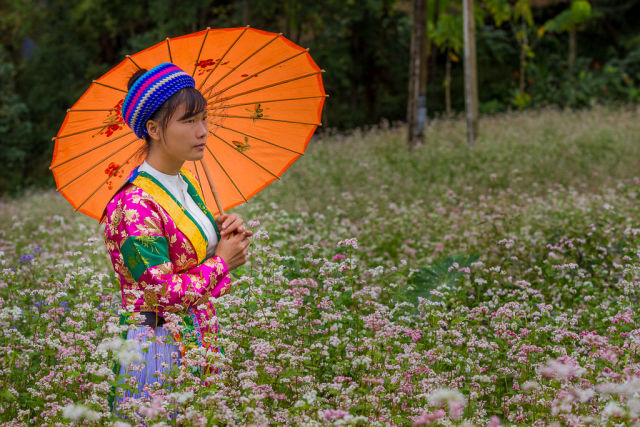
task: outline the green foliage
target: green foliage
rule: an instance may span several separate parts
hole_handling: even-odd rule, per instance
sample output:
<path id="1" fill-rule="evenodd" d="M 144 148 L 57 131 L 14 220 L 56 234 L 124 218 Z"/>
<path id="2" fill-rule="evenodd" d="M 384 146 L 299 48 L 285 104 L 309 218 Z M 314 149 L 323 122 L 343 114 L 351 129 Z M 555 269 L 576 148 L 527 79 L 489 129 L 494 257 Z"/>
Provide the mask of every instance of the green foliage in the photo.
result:
<path id="1" fill-rule="evenodd" d="M 28 161 L 28 147 L 32 137 L 32 125 L 29 120 L 27 107 L 15 90 L 15 67 L 4 49 L 0 45 L 0 134 L 2 138 L 2 143 L 0 147 L 0 162 L 3 166 L 0 171 L 0 193 L 8 192 L 21 186 L 21 182 L 24 177 L 23 172 L 23 167 Z"/>
<path id="2" fill-rule="evenodd" d="M 438 46 L 442 51 L 450 49 L 457 54 L 463 49 L 463 41 L 462 26 L 463 24 L 461 15 L 443 14 L 445 15 L 440 16 L 436 26 L 429 28 L 429 36 L 437 47 Z"/>
<path id="3" fill-rule="evenodd" d="M 533 105 L 539 105 L 552 104 L 576 108 L 588 107 L 600 102 L 608 102 L 612 103 L 629 102 L 635 103 L 640 101 L 640 94 L 638 88 L 640 84 L 640 47 L 630 53 L 626 58 L 620 59 L 615 58 L 604 64 L 593 62 L 585 58 L 579 58 L 575 67 L 579 70 L 572 78 L 562 76 L 565 71 L 564 62 L 557 56 L 548 57 L 546 61 L 538 61 L 534 66 L 530 66 L 528 70 L 532 82 L 528 89 L 531 95 Z"/>
<path id="4" fill-rule="evenodd" d="M 460 278 L 464 277 L 463 270 L 470 269 L 471 265 L 479 259 L 479 255 L 468 256 L 461 254 L 457 254 L 440 259 L 430 265 L 422 267 L 411 277 L 409 282 L 414 288 L 412 293 L 417 303 L 419 297 L 430 299 L 434 298 L 432 291 L 436 291 L 440 288 L 452 288 Z"/>
<path id="5" fill-rule="evenodd" d="M 511 17 L 511 8 L 507 0 L 485 0 L 483 3 L 493 19 L 497 27 L 501 26 L 503 22 L 507 22 Z"/>
<path id="6" fill-rule="evenodd" d="M 0 175 L 0 193 L 18 193 L 29 185 L 52 186 L 54 181 L 48 168 L 53 150 L 51 140 L 61 125 L 67 108 L 88 88 L 90 82 L 121 61 L 124 55 L 136 52 L 163 39 L 211 27 L 237 27 L 248 23 L 257 28 L 280 33 L 310 50 L 317 63 L 326 70 L 323 79 L 330 98 L 325 105 L 322 121 L 329 128 L 347 129 L 379 123 L 383 118 L 392 121 L 404 120 L 407 99 L 409 48 L 412 22 L 410 2 L 397 0 L 289 0 L 278 2 L 267 0 L 164 0 L 131 2 L 99 0 L 66 1 L 8 0 L 0 3 L 0 39 L 2 46 L 2 124 L 0 131 L 1 158 L 7 166 Z M 481 109 L 486 112 L 505 111 L 513 106 L 542 107 L 550 103 L 556 105 L 585 106 L 597 102 L 636 101 L 638 80 L 635 56 L 640 39 L 634 19 L 640 12 L 640 0 L 573 0 L 569 8 L 563 5 L 531 9 L 529 0 L 483 0 L 476 3 L 477 47 Z M 434 49 L 429 63 L 428 110 L 434 114 L 444 110 L 444 65 L 450 50 L 457 57 L 462 48 L 460 0 L 428 0 L 429 34 L 438 49 Z M 579 40 L 574 80 L 567 80 L 566 37 L 572 25 L 577 27 Z M 454 110 L 463 110 L 462 66 L 451 66 L 451 103 Z M 518 70 L 521 44 L 525 51 L 526 75 L 524 92 L 531 97 L 530 102 L 515 101 L 514 94 L 520 92 L 519 82 L 513 71 Z M 591 66 L 597 62 L 603 66 L 596 70 Z"/>
<path id="7" fill-rule="evenodd" d="M 555 17 L 545 23 L 539 32 L 544 33 L 545 31 L 562 32 L 566 32 L 571 30 L 577 26 L 586 22 L 591 18 L 591 6 L 589 2 L 585 0 L 576 0 L 571 3 L 570 7 Z"/>
<path id="8" fill-rule="evenodd" d="M 531 102 L 531 97 L 528 93 L 524 92 L 516 92 L 514 95 L 512 103 L 517 107 L 521 109 L 527 107 Z"/>
<path id="9" fill-rule="evenodd" d="M 526 22 L 529 26 L 533 25 L 533 16 L 530 3 L 530 0 L 516 0 L 513 6 L 513 17 L 514 21 L 521 21 Z"/>

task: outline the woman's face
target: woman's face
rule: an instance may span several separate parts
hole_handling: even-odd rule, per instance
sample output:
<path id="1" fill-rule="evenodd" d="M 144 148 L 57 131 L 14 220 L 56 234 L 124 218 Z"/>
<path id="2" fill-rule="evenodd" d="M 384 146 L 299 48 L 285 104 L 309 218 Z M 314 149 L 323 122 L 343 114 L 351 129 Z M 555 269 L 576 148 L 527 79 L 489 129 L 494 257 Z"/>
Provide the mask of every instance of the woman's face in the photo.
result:
<path id="1" fill-rule="evenodd" d="M 185 105 L 180 105 L 175 111 L 161 135 L 160 145 L 163 147 L 166 155 L 173 158 L 178 162 L 200 160 L 204 156 L 205 144 L 207 139 L 208 133 L 206 110 L 189 117 L 185 117 Z"/>

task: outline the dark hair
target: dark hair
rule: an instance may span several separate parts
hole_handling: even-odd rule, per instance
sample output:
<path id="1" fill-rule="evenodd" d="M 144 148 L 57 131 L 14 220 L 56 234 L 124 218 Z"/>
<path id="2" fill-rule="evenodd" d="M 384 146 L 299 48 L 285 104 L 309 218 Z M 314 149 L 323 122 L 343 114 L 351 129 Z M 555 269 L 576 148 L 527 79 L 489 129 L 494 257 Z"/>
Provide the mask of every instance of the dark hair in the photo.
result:
<path id="1" fill-rule="evenodd" d="M 177 108 L 181 105 L 185 105 L 185 113 L 180 120 L 200 113 L 206 109 L 207 102 L 203 95 L 195 88 L 191 87 L 187 87 L 180 90 L 173 95 L 159 108 L 155 111 L 149 119 L 159 122 L 160 128 L 164 131 Z M 130 90 L 137 80 L 149 70 L 145 69 L 140 69 L 131 76 L 127 84 L 127 90 Z M 140 154 L 147 153 L 150 146 L 150 138 L 147 134 L 145 138 L 146 144 L 142 149 Z"/>

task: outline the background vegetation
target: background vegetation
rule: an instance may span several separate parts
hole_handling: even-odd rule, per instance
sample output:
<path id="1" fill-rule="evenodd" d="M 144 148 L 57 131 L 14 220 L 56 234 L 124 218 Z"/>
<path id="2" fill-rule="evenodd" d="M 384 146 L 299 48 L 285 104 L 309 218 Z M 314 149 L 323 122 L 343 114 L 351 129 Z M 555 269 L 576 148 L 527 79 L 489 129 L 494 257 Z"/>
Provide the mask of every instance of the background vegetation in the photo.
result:
<path id="1" fill-rule="evenodd" d="M 60 126 L 66 111 L 91 82 L 128 55 L 170 37 L 211 27 L 251 26 L 279 33 L 310 49 L 317 63 L 327 71 L 323 77 L 331 100 L 326 104 L 323 121 L 326 127 L 342 129 L 405 119 L 411 16 L 410 0 L 289 0 L 276 2 L 264 0 L 162 0 L 131 2 L 119 0 L 1 0 L 0 5 L 0 121 L 0 193 L 21 193 L 28 185 L 54 186 L 48 168 L 54 144 L 50 140 Z M 482 113 L 552 105 L 577 108 L 600 102 L 637 102 L 640 97 L 637 86 L 640 81 L 640 33 L 636 22 L 640 12 L 640 0 L 477 0 L 479 84 Z M 428 0 L 430 47 L 428 106 L 430 116 L 462 110 L 462 69 L 458 54 L 461 46 L 460 7 L 458 0 Z"/>

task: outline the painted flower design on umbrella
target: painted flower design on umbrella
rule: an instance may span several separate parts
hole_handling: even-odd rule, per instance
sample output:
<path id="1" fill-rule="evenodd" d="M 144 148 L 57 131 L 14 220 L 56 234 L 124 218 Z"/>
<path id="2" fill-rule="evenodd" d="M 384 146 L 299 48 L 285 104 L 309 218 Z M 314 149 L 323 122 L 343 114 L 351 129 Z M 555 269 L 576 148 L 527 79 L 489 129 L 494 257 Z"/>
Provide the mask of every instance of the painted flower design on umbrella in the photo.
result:
<path id="1" fill-rule="evenodd" d="M 198 74 L 199 76 L 209 72 L 211 69 L 215 67 L 216 63 L 220 62 L 220 58 L 216 59 L 206 59 L 198 61 L 197 64 Z M 227 65 L 230 61 L 226 61 L 222 62 L 218 65 L 223 66 Z"/>
<path id="2" fill-rule="evenodd" d="M 121 111 L 124 100 L 123 98 L 110 110 L 107 116 L 103 122 L 106 125 L 96 134 L 93 136 L 100 135 L 104 135 L 110 137 L 116 132 L 124 128 L 125 122 L 121 114 Z"/>
<path id="3" fill-rule="evenodd" d="M 113 162 L 111 162 L 107 167 L 105 170 L 105 174 L 109 176 L 109 178 L 106 184 L 110 191 L 113 187 L 112 178 L 122 178 L 124 175 L 124 170 L 117 164 Z"/>

